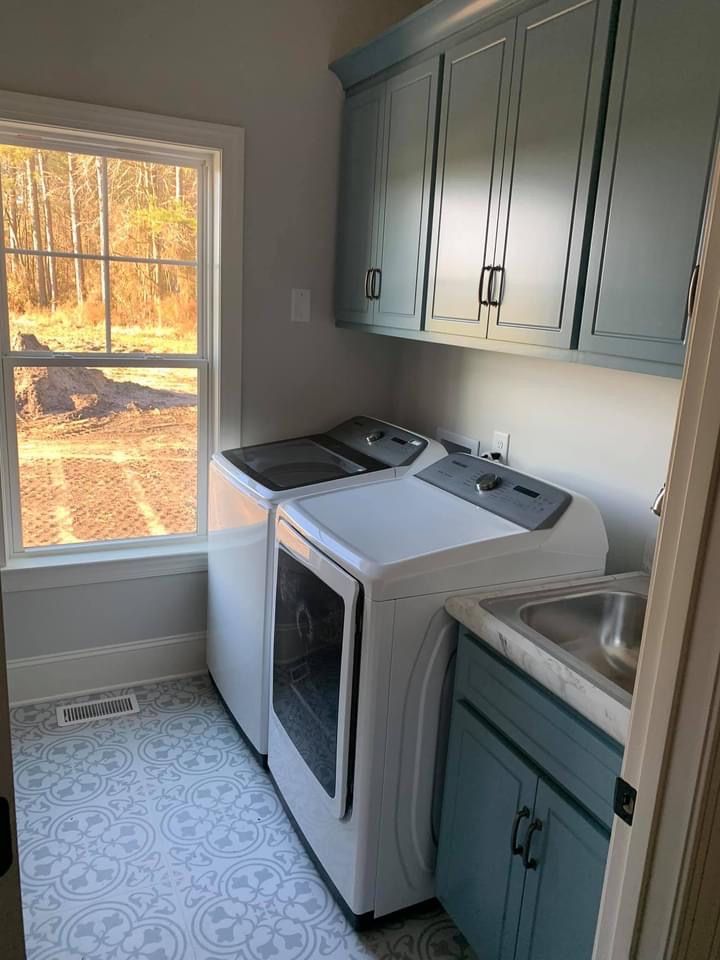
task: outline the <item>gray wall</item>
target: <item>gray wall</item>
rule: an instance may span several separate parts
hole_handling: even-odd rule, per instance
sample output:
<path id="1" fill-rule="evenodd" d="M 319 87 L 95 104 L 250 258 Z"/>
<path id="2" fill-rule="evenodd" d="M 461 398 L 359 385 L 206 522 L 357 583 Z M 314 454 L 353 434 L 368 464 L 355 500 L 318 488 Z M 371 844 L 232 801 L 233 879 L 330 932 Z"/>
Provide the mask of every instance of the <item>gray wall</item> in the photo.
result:
<path id="1" fill-rule="evenodd" d="M 314 430 L 359 410 L 387 417 L 391 407 L 395 343 L 335 330 L 331 309 L 336 196 L 342 89 L 326 66 L 332 58 L 367 40 L 419 5 L 415 0 L 105 0 L 4 0 L 0 17 L 0 89 L 243 126 L 246 130 L 246 187 L 243 344 L 242 371 L 238 370 L 236 401 L 246 443 Z M 8 656 L 14 658 L 195 631 L 204 624 L 204 574 L 5 595 Z M 309 326 L 289 323 L 291 287 L 311 288 L 314 315 Z"/>
<path id="2" fill-rule="evenodd" d="M 173 636 L 204 632 L 206 624 L 206 599 L 207 575 L 203 573 L 183 573 L 175 575 L 6 593 L 3 598 L 7 653 L 8 660 Z"/>
<path id="3" fill-rule="evenodd" d="M 438 426 L 479 438 L 489 447 L 494 429 L 510 432 L 510 465 L 539 475 L 592 497 L 602 511 L 610 540 L 609 571 L 616 572 L 641 568 L 645 541 L 656 534 L 658 523 L 648 507 L 666 477 L 679 393 L 680 381 L 580 365 L 428 344 L 406 343 L 398 370 L 396 419 L 432 434 Z"/>

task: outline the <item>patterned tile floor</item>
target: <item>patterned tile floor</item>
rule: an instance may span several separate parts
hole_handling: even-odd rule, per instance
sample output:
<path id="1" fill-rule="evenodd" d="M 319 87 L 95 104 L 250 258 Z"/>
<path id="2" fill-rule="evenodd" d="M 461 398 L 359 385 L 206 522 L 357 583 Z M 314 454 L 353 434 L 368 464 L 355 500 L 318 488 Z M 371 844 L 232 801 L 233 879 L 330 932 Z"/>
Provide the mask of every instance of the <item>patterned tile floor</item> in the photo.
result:
<path id="1" fill-rule="evenodd" d="M 207 677 L 201 676 L 134 688 L 141 708 L 139 715 L 60 729 L 55 722 L 55 703 L 13 708 L 12 719 L 22 881 L 28 960 L 305 960 L 309 958 L 381 958 L 389 960 L 465 960 L 473 956 L 446 914 L 428 910 L 358 935 L 348 926 L 296 837 L 265 774 L 244 745 Z"/>

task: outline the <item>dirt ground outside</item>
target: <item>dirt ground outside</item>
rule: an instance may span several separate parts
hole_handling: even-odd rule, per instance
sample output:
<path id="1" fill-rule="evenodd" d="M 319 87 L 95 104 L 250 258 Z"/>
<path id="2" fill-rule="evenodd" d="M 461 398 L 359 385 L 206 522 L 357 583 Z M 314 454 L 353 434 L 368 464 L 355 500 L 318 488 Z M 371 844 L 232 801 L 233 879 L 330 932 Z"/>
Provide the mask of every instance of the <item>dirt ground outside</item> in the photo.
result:
<path id="1" fill-rule="evenodd" d="M 65 416 L 35 417 L 27 421 L 18 420 L 18 435 L 23 543 L 26 547 L 196 532 L 197 519 L 197 408 L 187 406 L 164 409 L 127 410 L 96 418 L 71 421 Z"/>

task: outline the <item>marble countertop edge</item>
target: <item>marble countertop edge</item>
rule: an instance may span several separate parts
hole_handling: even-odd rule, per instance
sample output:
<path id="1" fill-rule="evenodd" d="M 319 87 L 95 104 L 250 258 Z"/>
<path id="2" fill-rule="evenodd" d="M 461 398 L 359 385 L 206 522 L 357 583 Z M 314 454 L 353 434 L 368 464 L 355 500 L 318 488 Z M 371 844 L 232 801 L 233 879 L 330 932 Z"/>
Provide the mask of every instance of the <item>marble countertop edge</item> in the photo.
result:
<path id="1" fill-rule="evenodd" d="M 484 608 L 482 602 L 500 597 L 560 590 L 569 587 L 604 585 L 638 577 L 638 572 L 605 576 L 582 576 L 559 578 L 487 591 L 456 595 L 447 599 L 445 606 L 450 615 L 493 649 L 621 745 L 626 743 L 631 706 L 607 691 L 540 644 L 525 636 Z"/>

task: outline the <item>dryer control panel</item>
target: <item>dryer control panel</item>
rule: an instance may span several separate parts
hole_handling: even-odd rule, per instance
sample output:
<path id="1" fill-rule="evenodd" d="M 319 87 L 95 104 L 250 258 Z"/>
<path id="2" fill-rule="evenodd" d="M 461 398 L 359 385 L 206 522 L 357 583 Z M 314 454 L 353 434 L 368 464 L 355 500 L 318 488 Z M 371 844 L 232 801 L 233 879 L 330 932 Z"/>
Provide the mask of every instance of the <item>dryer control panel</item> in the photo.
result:
<path id="1" fill-rule="evenodd" d="M 570 505 L 572 498 L 568 492 L 538 479 L 518 472 L 496 462 L 461 453 L 448 455 L 417 474 L 418 478 L 529 530 L 547 529 L 553 526 Z"/>
<path id="2" fill-rule="evenodd" d="M 361 416 L 356 416 L 327 432 L 331 437 L 357 452 L 370 456 L 388 467 L 401 467 L 412 463 L 427 447 L 426 439 L 418 435 L 375 419 Z"/>

